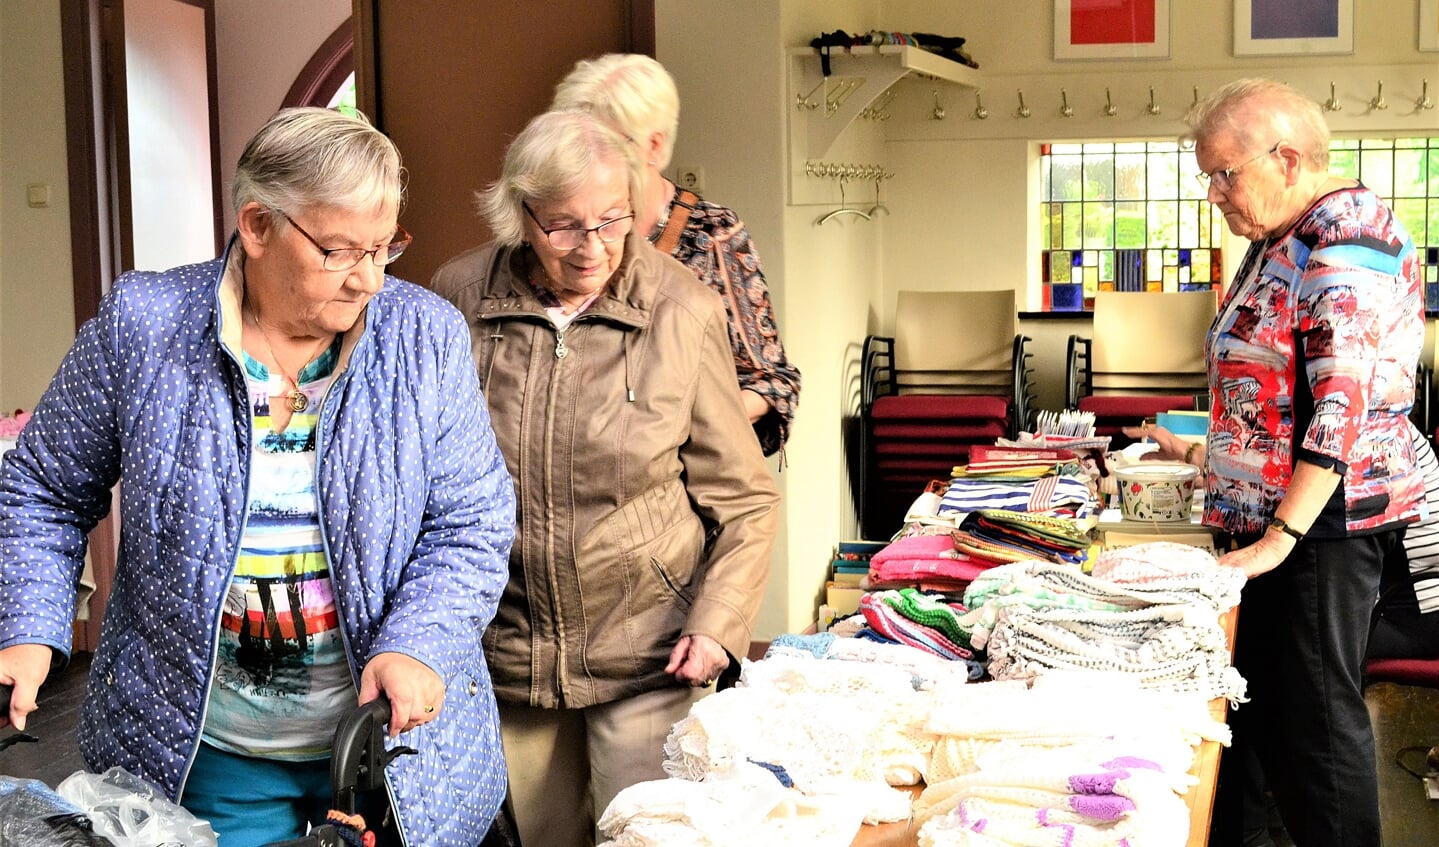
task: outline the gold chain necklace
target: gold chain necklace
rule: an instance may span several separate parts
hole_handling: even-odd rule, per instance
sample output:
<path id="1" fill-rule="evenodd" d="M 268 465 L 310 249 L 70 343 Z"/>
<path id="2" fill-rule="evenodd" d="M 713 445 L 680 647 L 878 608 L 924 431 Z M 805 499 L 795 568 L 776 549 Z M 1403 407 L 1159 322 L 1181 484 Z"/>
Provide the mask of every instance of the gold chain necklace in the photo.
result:
<path id="1" fill-rule="evenodd" d="M 266 329 L 260 321 L 251 304 L 246 303 L 246 310 L 252 322 L 260 332 L 263 342 L 272 359 L 280 370 L 282 385 L 285 380 L 289 381 L 291 388 L 279 396 L 286 401 L 286 406 L 291 412 L 296 414 L 304 412 L 309 406 L 309 396 L 299 388 L 298 377 L 298 370 L 293 376 L 287 373 L 285 367 L 276 353 L 271 342 Z"/>

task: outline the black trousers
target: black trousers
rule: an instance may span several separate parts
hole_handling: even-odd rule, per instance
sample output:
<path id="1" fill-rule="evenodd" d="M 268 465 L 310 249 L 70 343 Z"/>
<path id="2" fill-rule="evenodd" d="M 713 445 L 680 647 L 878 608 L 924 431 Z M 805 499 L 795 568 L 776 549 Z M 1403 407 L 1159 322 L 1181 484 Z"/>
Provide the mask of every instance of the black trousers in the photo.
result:
<path id="1" fill-rule="evenodd" d="M 1381 841 L 1374 734 L 1362 693 L 1362 670 L 1370 621 L 1386 561 L 1402 552 L 1403 529 L 1346 539 L 1301 541 L 1281 566 L 1250 581 L 1243 590 L 1236 633 L 1235 664 L 1248 683 L 1249 702 L 1229 711 L 1235 746 L 1221 756 L 1213 845 L 1236 844 L 1246 805 L 1254 812 L 1258 778 L 1268 781 L 1286 828 L 1297 847 L 1379 847 Z"/>

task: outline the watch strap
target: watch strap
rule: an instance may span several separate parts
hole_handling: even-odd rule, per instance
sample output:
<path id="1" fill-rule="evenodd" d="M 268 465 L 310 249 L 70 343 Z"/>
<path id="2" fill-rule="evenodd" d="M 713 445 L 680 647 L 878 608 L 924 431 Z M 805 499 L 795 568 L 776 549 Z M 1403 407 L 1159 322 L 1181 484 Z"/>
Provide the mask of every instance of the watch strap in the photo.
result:
<path id="1" fill-rule="evenodd" d="M 1270 528 L 1278 530 L 1292 537 L 1297 541 L 1302 540 L 1307 534 L 1294 528 L 1281 518 L 1276 517 L 1269 524 Z"/>

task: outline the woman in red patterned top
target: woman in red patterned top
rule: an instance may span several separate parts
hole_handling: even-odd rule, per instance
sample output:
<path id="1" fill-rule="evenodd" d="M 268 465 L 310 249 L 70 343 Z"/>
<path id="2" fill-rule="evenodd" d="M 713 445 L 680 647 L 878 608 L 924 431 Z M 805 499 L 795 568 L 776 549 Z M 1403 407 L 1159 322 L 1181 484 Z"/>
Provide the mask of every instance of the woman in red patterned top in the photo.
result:
<path id="1" fill-rule="evenodd" d="M 1220 208 L 1231 231 L 1253 242 L 1223 299 L 1206 342 L 1212 405 L 1208 438 L 1199 460 L 1208 470 L 1205 522 L 1232 532 L 1238 547 L 1221 560 L 1247 573 L 1234 660 L 1249 684 L 1251 702 L 1231 712 L 1235 745 L 1223 759 L 1215 827 L 1223 827 L 1226 798 L 1243 798 L 1244 758 L 1256 753 L 1295 845 L 1377 845 L 1381 843 L 1373 732 L 1362 696 L 1361 677 L 1369 623 L 1384 566 L 1403 567 L 1405 525 L 1418 517 L 1423 490 L 1407 425 L 1424 333 L 1420 260 L 1408 232 L 1379 197 L 1360 183 L 1327 173 L 1329 134 L 1317 105 L 1285 84 L 1255 78 L 1228 84 L 1194 106 L 1186 118 L 1209 199 Z"/>

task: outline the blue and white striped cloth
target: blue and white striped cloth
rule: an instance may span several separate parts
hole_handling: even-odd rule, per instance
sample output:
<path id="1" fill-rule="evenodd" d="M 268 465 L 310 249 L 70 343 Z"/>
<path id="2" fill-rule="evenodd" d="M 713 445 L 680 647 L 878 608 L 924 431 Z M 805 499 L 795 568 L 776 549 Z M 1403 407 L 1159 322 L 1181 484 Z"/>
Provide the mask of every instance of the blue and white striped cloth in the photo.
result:
<path id="1" fill-rule="evenodd" d="M 942 516 L 982 509 L 1000 509 L 1022 512 L 1060 512 L 1080 518 L 1087 516 L 1096 508 L 1090 488 L 1085 478 L 1069 475 L 1059 475 L 1035 479 L 1003 481 L 992 478 L 976 479 L 954 478 L 942 498 L 938 513 Z"/>

